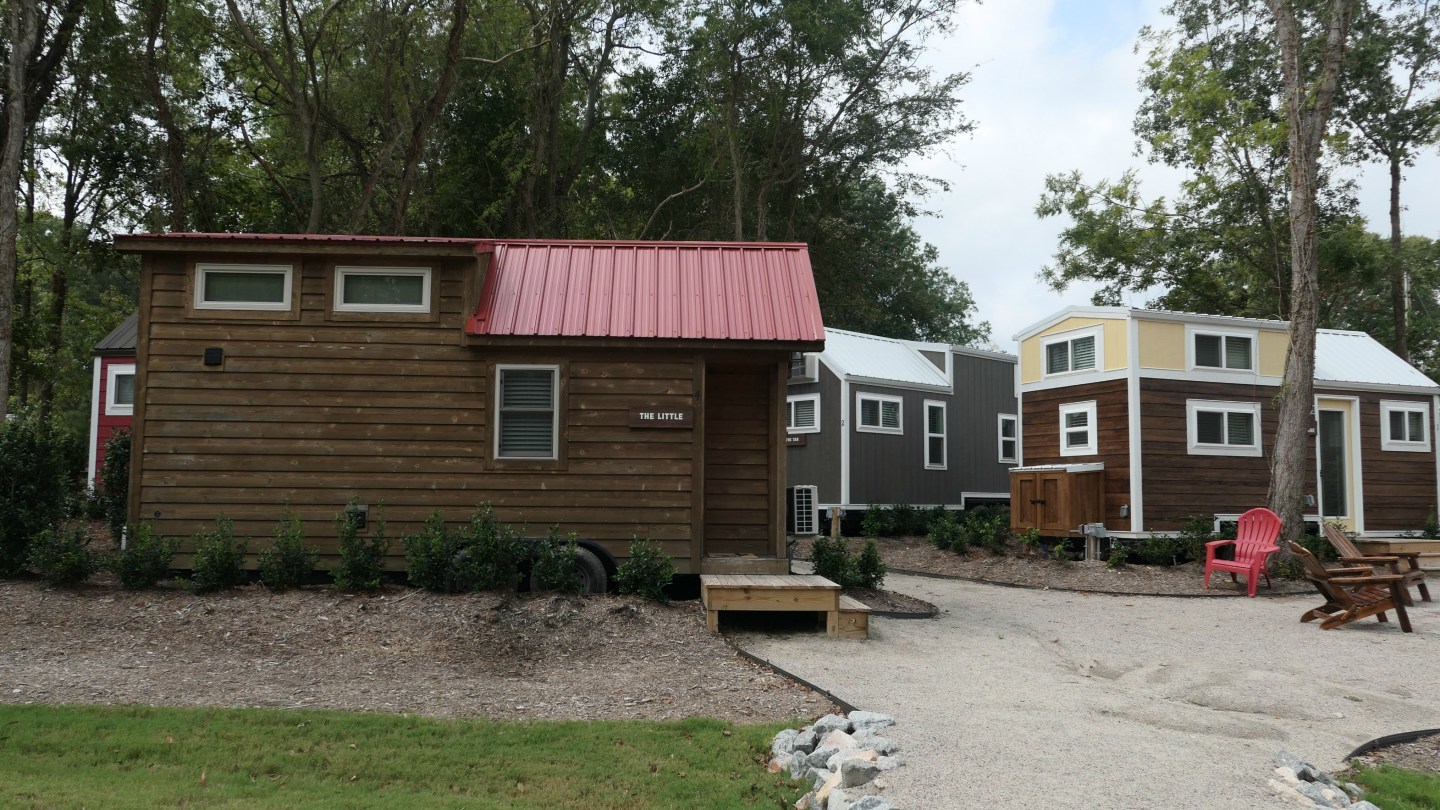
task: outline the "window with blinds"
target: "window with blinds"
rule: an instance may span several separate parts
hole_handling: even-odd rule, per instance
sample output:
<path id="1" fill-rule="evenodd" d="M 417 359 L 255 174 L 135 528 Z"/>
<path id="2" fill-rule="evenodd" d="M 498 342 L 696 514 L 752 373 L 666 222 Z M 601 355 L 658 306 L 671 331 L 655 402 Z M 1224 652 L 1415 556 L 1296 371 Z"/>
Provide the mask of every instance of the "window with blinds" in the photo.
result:
<path id="1" fill-rule="evenodd" d="M 1234 370 L 1255 370 L 1254 356 L 1255 337 L 1251 335 L 1241 335 L 1193 332 L 1192 336 L 1193 344 L 1193 366 L 1199 368 Z"/>
<path id="2" fill-rule="evenodd" d="M 1084 402 L 1059 405 L 1060 440 L 1060 455 L 1065 456 L 1096 455 L 1098 446 L 1097 435 L 1096 404 L 1093 400 Z"/>
<path id="3" fill-rule="evenodd" d="M 787 398 L 786 408 L 787 418 L 787 431 L 793 433 L 812 433 L 820 431 L 819 412 L 819 394 L 794 396 Z"/>
<path id="4" fill-rule="evenodd" d="M 556 436 L 556 386 L 558 369 L 551 367 L 502 367 L 498 369 L 496 429 L 496 459 L 553 459 L 557 457 Z"/>
<path id="5" fill-rule="evenodd" d="M 1193 455 L 1218 455 L 1257 456 L 1261 454 L 1259 421 L 1260 403 L 1203 401 L 1191 400 L 1187 402 L 1188 452 Z"/>
<path id="6" fill-rule="evenodd" d="M 1425 452 L 1429 450 L 1429 408 L 1426 403 L 1415 401 L 1381 401 L 1382 450 L 1397 451 Z"/>
<path id="7" fill-rule="evenodd" d="M 335 269 L 335 284 L 334 307 L 335 311 L 364 312 L 428 313 L 430 309 L 431 269 L 424 267 L 342 267 Z"/>
<path id="8" fill-rule="evenodd" d="M 857 394 L 857 409 L 859 418 L 856 429 L 865 432 L 875 432 L 899 434 L 903 433 L 901 398 L 874 394 Z"/>
<path id="9" fill-rule="evenodd" d="M 293 267 L 288 265 L 197 264 L 194 305 L 195 309 L 290 311 Z"/>
<path id="10" fill-rule="evenodd" d="M 132 364 L 116 364 L 108 366 L 105 411 L 106 416 L 122 416 L 133 415 L 135 396 L 136 367 Z"/>
<path id="11" fill-rule="evenodd" d="M 925 443 L 926 449 L 925 468 L 930 469 L 946 469 L 947 464 L 946 451 L 946 407 L 943 402 L 927 400 L 924 404 L 926 415 L 926 436 Z"/>
<path id="12" fill-rule="evenodd" d="M 1018 415 L 1000 414 L 999 419 L 999 455 L 998 459 L 1000 463 L 1016 463 L 1018 459 Z"/>
<path id="13" fill-rule="evenodd" d="M 1045 343 L 1045 371 L 1047 375 L 1061 374 L 1079 371 L 1093 370 L 1097 369 L 1098 342 L 1096 333 Z"/>

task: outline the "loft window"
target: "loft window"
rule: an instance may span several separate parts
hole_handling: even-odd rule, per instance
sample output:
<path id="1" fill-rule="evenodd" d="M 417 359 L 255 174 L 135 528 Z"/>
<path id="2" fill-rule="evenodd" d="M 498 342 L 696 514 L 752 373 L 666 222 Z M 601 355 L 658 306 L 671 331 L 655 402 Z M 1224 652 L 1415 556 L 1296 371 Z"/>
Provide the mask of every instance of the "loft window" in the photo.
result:
<path id="1" fill-rule="evenodd" d="M 290 311 L 292 304 L 292 287 L 293 265 L 197 264 L 194 309 L 276 311 Z"/>
<path id="2" fill-rule="evenodd" d="M 133 415 L 135 392 L 135 379 L 136 367 L 132 364 L 117 365 L 108 366 L 107 379 L 107 391 L 105 411 L 107 416 L 126 416 Z"/>
<path id="3" fill-rule="evenodd" d="M 857 430 L 867 432 L 902 434 L 903 430 L 901 407 L 902 400 L 898 397 L 870 394 L 857 394 L 857 408 L 859 415 Z"/>
<path id="4" fill-rule="evenodd" d="M 496 459 L 557 459 L 557 420 L 556 395 L 558 368 L 553 366 L 500 366 L 498 370 L 496 436 Z"/>
<path id="5" fill-rule="evenodd" d="M 786 402 L 787 430 L 791 433 L 820 433 L 820 423 L 819 418 L 820 406 L 818 394 L 788 397 Z"/>
<path id="6" fill-rule="evenodd" d="M 924 404 L 926 416 L 926 430 L 925 439 L 926 445 L 925 468 L 942 470 L 947 468 L 946 441 L 946 406 L 944 402 L 926 400 Z"/>
<path id="7" fill-rule="evenodd" d="M 1198 455 L 1258 456 L 1262 453 L 1260 439 L 1260 403 L 1189 400 L 1187 406 L 1188 454 Z"/>
<path id="8" fill-rule="evenodd" d="M 429 313 L 431 308 L 431 269 L 422 267 L 404 268 L 382 267 L 337 267 L 335 273 L 335 285 L 334 310 L 344 312 Z"/>
<path id="9" fill-rule="evenodd" d="M 1097 329 L 1083 334 L 1046 341 L 1043 345 L 1045 376 L 1097 370 L 1100 352 L 1101 332 Z"/>
<path id="10" fill-rule="evenodd" d="M 1017 415 L 999 414 L 999 463 L 1016 463 L 1018 459 L 1018 419 Z"/>
<path id="11" fill-rule="evenodd" d="M 1256 340 L 1253 334 L 1216 333 L 1195 331 L 1191 333 L 1192 349 L 1192 367 L 1203 369 L 1238 370 L 1251 371 L 1255 369 L 1254 350 Z"/>
<path id="12" fill-rule="evenodd" d="M 1092 401 L 1081 402 L 1059 405 L 1060 437 L 1060 455 L 1065 456 L 1093 455 L 1097 453 L 1096 426 L 1096 403 Z"/>
<path id="13" fill-rule="evenodd" d="M 1382 449 L 1388 451 L 1417 452 L 1428 452 L 1430 448 L 1429 437 L 1429 408 L 1426 403 L 1414 401 L 1381 401 Z"/>

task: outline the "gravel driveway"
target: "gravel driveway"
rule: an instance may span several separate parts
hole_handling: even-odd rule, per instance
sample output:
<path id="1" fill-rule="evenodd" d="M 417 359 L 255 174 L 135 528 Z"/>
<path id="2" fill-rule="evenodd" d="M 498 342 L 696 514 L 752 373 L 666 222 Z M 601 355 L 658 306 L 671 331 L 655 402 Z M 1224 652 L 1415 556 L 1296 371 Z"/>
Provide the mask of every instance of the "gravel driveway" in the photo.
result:
<path id="1" fill-rule="evenodd" d="M 894 714 L 898 724 L 889 735 L 901 744 L 910 765 L 890 775 L 888 795 L 907 810 L 956 807 L 1037 808 L 1231 808 L 1290 807 L 1268 791 L 1272 755 L 1282 747 L 1325 769 L 1338 769 L 1353 747 L 1381 735 L 1440 725 L 1440 603 L 1421 603 L 1410 612 L 1416 633 L 1402 635 L 1393 615 L 1385 626 L 1371 619 L 1330 632 L 1297 621 L 1300 614 L 1319 603 L 1316 596 L 1244 599 L 1176 599 L 1026 590 L 963 582 L 891 575 L 885 587 L 935 603 L 942 612 L 935 620 L 872 619 L 870 639 L 844 642 L 818 634 L 737 633 L 740 646 L 862 708 Z"/>

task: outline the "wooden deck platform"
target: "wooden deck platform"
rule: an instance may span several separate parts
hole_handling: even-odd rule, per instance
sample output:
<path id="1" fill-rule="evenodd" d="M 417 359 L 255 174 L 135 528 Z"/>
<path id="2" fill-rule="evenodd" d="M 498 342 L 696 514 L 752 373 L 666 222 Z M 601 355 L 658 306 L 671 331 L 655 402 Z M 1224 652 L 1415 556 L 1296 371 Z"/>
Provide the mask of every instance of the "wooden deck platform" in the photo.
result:
<path id="1" fill-rule="evenodd" d="M 1440 540 L 1423 538 L 1404 538 L 1363 537 L 1355 539 L 1356 544 L 1364 553 L 1385 554 L 1391 552 L 1418 552 L 1421 556 L 1417 559 L 1420 567 L 1433 575 L 1440 575 Z"/>
<path id="2" fill-rule="evenodd" d="M 870 609 L 856 600 L 843 596 L 837 584 L 823 577 L 811 575 L 701 575 L 702 602 L 707 612 L 707 625 L 712 632 L 718 632 L 720 611 L 806 611 L 826 614 L 828 635 L 845 638 L 868 638 L 868 621 Z"/>

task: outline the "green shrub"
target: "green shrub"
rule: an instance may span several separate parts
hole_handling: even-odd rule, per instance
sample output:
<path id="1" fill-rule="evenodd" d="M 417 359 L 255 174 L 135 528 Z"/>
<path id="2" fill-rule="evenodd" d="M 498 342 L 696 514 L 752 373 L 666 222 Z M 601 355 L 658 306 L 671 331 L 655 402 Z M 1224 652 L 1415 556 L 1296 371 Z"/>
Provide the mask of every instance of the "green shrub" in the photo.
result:
<path id="1" fill-rule="evenodd" d="M 915 536 L 924 535 L 926 528 L 924 521 L 926 513 L 907 503 L 898 503 L 890 509 L 891 525 L 891 536 Z"/>
<path id="2" fill-rule="evenodd" d="M 379 590 L 384 584 L 384 562 L 390 547 L 390 541 L 386 535 L 382 504 L 376 506 L 373 519 L 368 521 L 373 526 L 370 538 L 361 537 L 359 528 L 361 513 L 358 508 L 358 499 L 353 497 L 344 511 L 336 516 L 337 542 L 339 559 L 332 574 L 337 590 L 348 593 Z"/>
<path id="3" fill-rule="evenodd" d="M 1025 530 L 1017 536 L 1021 549 L 1026 555 L 1035 556 L 1042 548 L 1040 532 L 1037 527 L 1032 527 Z"/>
<path id="4" fill-rule="evenodd" d="M 872 538 L 867 541 L 851 567 L 852 581 L 843 587 L 848 588 L 854 587 L 872 590 L 878 590 L 883 583 L 886 573 L 886 567 L 881 557 L 877 541 Z"/>
<path id="5" fill-rule="evenodd" d="M 1430 539 L 1440 539 L 1440 517 L 1437 517 L 1437 511 L 1433 508 L 1429 512 L 1425 521 L 1422 532 L 1423 537 Z"/>
<path id="6" fill-rule="evenodd" d="M 675 573 L 673 562 L 661 549 L 659 544 L 651 541 L 633 538 L 629 550 L 630 557 L 617 566 L 616 576 L 619 593 L 639 595 L 644 598 L 664 602 L 670 601 L 665 589 L 671 582 Z"/>
<path id="7" fill-rule="evenodd" d="M 408 581 L 413 585 L 431 591 L 455 593 L 470 590 L 473 583 L 460 576 L 456 568 L 456 557 L 462 547 L 459 535 L 446 529 L 441 512 L 437 510 L 427 518 L 423 529 L 419 532 L 401 539 L 405 549 Z"/>
<path id="8" fill-rule="evenodd" d="M 178 540 L 157 537 L 148 521 L 129 527 L 125 547 L 113 555 L 109 562 L 109 568 L 124 588 L 133 590 L 151 587 L 168 575 L 172 560 L 178 548 Z"/>
<path id="9" fill-rule="evenodd" d="M 131 452 L 132 442 L 130 430 L 122 430 L 111 436 L 104 447 L 104 462 L 99 475 L 100 483 L 97 498 L 114 544 L 119 547 L 127 520 L 128 508 Z"/>
<path id="10" fill-rule="evenodd" d="M 1118 539 L 1111 539 L 1110 545 L 1105 561 L 1106 567 L 1113 570 L 1117 570 L 1125 567 L 1128 561 L 1128 552 Z"/>
<path id="11" fill-rule="evenodd" d="M 1206 556 L 1205 544 L 1217 538 L 1214 529 L 1213 519 L 1200 516 L 1196 516 L 1188 519 L 1180 531 L 1178 538 L 1182 546 L 1183 562 L 1194 560 L 1204 560 Z M 1235 537 L 1231 533 L 1228 537 Z"/>
<path id="12" fill-rule="evenodd" d="M 952 550 L 958 553 L 965 553 L 968 549 L 968 537 L 961 532 L 960 522 L 954 512 L 944 509 L 940 515 L 933 517 L 927 528 L 927 535 L 930 542 L 938 548 L 944 550 Z"/>
<path id="13" fill-rule="evenodd" d="M 1151 533 L 1148 537 L 1140 541 L 1135 550 L 1136 555 L 1143 564 L 1176 566 L 1188 558 L 1188 542 L 1177 535 L 1172 535 Z"/>
<path id="14" fill-rule="evenodd" d="M 222 515 L 216 520 L 216 529 L 212 532 L 203 531 L 195 535 L 195 551 L 192 557 L 191 588 L 198 593 L 206 593 L 233 587 L 241 583 L 244 578 L 243 565 L 246 548 L 244 542 L 236 540 L 233 534 L 233 522 Z"/>
<path id="15" fill-rule="evenodd" d="M 69 469 L 65 442 L 56 432 L 30 414 L 7 420 L 0 417 L 0 576 L 14 575 L 25 569 L 31 540 L 53 528 L 65 514 L 70 494 L 77 488 Z M 47 542 L 52 544 L 58 541 L 52 536 Z"/>
<path id="16" fill-rule="evenodd" d="M 552 525 L 548 537 L 537 545 L 535 556 L 532 566 L 532 581 L 540 590 L 579 593 L 584 589 L 584 582 L 576 567 L 577 537 L 573 532 L 566 538 L 562 538 L 558 525 Z"/>
<path id="17" fill-rule="evenodd" d="M 1060 563 L 1067 563 L 1071 562 L 1069 554 L 1068 545 L 1066 539 L 1056 539 L 1052 546 L 1048 550 L 1050 557 Z"/>
<path id="18" fill-rule="evenodd" d="M 458 574 L 459 578 L 469 582 L 469 589 L 492 590 L 513 590 L 519 582 L 527 550 L 524 542 L 510 525 L 500 523 L 495 517 L 490 504 L 484 504 L 476 509 L 460 534 L 459 560 L 455 563 L 461 570 Z"/>
<path id="19" fill-rule="evenodd" d="M 965 536 L 967 544 L 981 547 L 995 554 L 1002 554 L 1006 552 L 1011 535 L 1010 530 L 1010 513 L 1007 507 L 980 506 L 964 512 L 961 521 L 962 532 Z"/>
<path id="20" fill-rule="evenodd" d="M 815 574 L 830 580 L 843 588 L 852 578 L 851 568 L 854 563 L 843 538 L 829 538 L 817 537 L 813 543 L 812 554 L 813 569 Z"/>
<path id="21" fill-rule="evenodd" d="M 275 533 L 271 547 L 262 551 L 258 559 L 259 580 L 268 588 L 277 592 L 306 584 L 315 570 L 319 557 L 319 548 L 305 547 L 303 525 L 299 516 L 287 508 Z"/>
<path id="22" fill-rule="evenodd" d="M 878 504 L 869 504 L 861 522 L 861 531 L 863 536 L 874 537 L 891 536 L 894 531 L 894 522 L 891 510 Z"/>
<path id="23" fill-rule="evenodd" d="M 49 585 L 62 586 L 78 584 L 87 580 L 102 567 L 100 558 L 89 547 L 89 541 L 82 526 L 71 529 L 46 529 L 32 539 L 26 563 L 29 568 L 34 571 Z"/>

